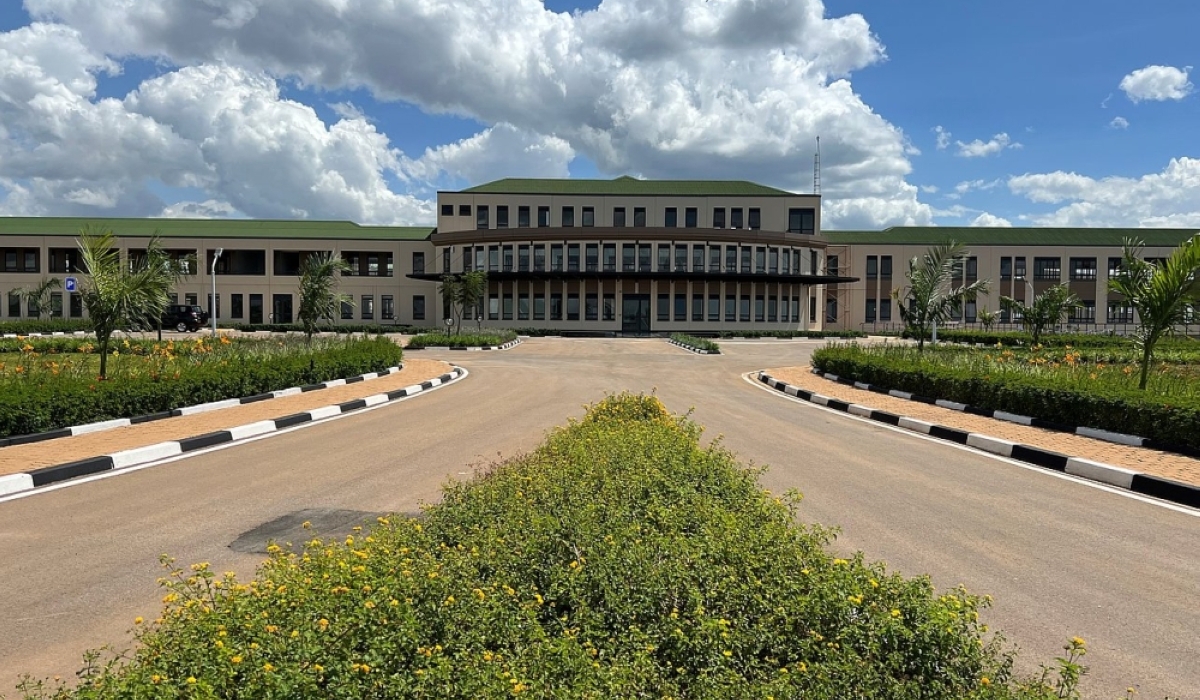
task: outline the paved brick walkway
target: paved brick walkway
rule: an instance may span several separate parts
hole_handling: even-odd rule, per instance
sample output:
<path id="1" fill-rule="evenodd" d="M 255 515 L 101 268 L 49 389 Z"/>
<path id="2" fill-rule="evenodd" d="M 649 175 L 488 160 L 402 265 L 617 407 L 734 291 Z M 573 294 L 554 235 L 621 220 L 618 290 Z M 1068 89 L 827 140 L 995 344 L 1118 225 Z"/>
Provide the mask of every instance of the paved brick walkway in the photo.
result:
<path id="1" fill-rule="evenodd" d="M 428 359 L 405 359 L 403 369 L 397 373 L 366 381 L 203 413 L 166 419 L 94 433 L 22 445 L 0 448 L 0 476 L 168 441 L 195 436 L 378 394 L 420 383 L 451 371 L 447 362 Z"/>
<path id="2" fill-rule="evenodd" d="M 1190 484 L 1200 485 L 1200 460 L 1146 448 L 1125 446 L 1076 435 L 1016 424 L 858 389 L 813 375 L 809 366 L 770 369 L 765 371 L 772 377 L 792 385 L 830 397 L 938 424 L 1059 452 Z"/>

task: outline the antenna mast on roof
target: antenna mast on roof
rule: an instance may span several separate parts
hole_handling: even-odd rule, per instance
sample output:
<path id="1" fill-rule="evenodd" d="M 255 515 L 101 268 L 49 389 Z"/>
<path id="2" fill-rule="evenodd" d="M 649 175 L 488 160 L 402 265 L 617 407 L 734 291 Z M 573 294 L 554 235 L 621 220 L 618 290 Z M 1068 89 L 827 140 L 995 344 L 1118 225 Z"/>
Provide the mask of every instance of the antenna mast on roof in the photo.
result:
<path id="1" fill-rule="evenodd" d="M 814 158 L 813 194 L 820 195 L 821 188 L 820 177 L 820 157 L 820 140 L 818 135 L 816 138 L 816 150 Z"/>

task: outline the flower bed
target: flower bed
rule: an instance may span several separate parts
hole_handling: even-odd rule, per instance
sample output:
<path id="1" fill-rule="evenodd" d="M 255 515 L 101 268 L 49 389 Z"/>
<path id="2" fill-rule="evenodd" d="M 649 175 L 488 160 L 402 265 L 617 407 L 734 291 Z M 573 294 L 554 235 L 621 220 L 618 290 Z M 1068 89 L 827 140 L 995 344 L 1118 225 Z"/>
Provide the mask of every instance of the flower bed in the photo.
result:
<path id="1" fill-rule="evenodd" d="M 114 343 L 114 356 L 109 358 L 109 379 L 100 382 L 96 375 L 98 360 L 90 343 L 73 339 L 24 339 L 19 354 L 0 355 L 0 437 L 29 434 L 110 419 L 139 416 L 197 404 L 246 396 L 386 369 L 401 361 L 401 348 L 387 339 L 315 339 L 311 346 L 299 338 L 283 340 L 213 340 L 203 337 L 192 340 L 160 343 L 129 341 Z"/>
<path id="2" fill-rule="evenodd" d="M 422 349 L 428 347 L 452 347 L 456 348 L 473 347 L 490 347 L 502 345 L 517 338 L 517 334 L 513 331 L 503 330 L 490 330 L 479 333 L 469 333 L 449 334 L 441 332 L 422 333 L 411 338 L 406 347 L 410 349 Z"/>
<path id="3" fill-rule="evenodd" d="M 681 333 L 674 333 L 670 337 L 673 342 L 690 350 L 707 354 L 720 354 L 719 345 L 713 341 Z"/>
<path id="4" fill-rule="evenodd" d="M 776 330 L 770 331 L 760 330 L 731 331 L 727 330 L 718 332 L 718 337 L 725 338 L 739 337 L 744 338 L 764 338 L 768 337 L 779 338 L 859 338 L 866 337 L 866 333 L 853 330 L 834 330 L 812 331 L 790 330 Z"/>
<path id="5" fill-rule="evenodd" d="M 537 451 L 494 468 L 475 482 L 448 485 L 442 503 L 427 508 L 422 519 L 380 518 L 378 526 L 335 542 L 313 537 L 294 552 L 271 545 L 272 555 L 250 583 L 216 573 L 204 564 L 178 568 L 167 558 L 165 610 L 154 622 L 134 621 L 139 646 L 126 658 L 92 674 L 83 688 L 62 697 L 193 697 L 487 698 L 534 697 L 623 698 L 801 698 L 1043 699 L 1065 697 L 1039 683 L 1014 681 L 999 641 L 987 639 L 977 613 L 987 600 L 957 589 L 936 595 L 926 577 L 906 579 L 860 557 L 837 558 L 827 550 L 833 534 L 822 527 L 795 525 L 796 498 L 773 497 L 720 446 L 701 447 L 699 426 L 668 414 L 655 398 L 619 394 L 591 408 L 584 419 L 552 433 Z M 54 688 L 26 684 L 26 697 L 45 697 Z"/>

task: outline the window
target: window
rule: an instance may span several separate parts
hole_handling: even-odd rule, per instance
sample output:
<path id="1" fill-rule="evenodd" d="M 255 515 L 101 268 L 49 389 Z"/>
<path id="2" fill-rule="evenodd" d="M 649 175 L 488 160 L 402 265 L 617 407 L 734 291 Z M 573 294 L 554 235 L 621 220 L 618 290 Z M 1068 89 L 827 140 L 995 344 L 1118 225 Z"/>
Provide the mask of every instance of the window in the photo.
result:
<path id="1" fill-rule="evenodd" d="M 374 295 L 362 295 L 361 300 L 361 318 L 364 320 L 374 320 Z"/>
<path id="2" fill-rule="evenodd" d="M 1080 323 L 1091 324 L 1095 323 L 1096 304 L 1095 300 L 1083 300 L 1080 307 L 1073 308 L 1070 313 L 1069 321 L 1073 323 Z"/>
<path id="3" fill-rule="evenodd" d="M 809 253 L 811 274 L 816 275 L 819 273 L 819 258 L 817 250 L 810 250 Z"/>
<path id="4" fill-rule="evenodd" d="M 244 294 L 231 294 L 231 318 L 240 319 L 244 317 Z"/>
<path id="5" fill-rule="evenodd" d="M 69 313 L 71 318 L 81 318 L 83 314 L 83 307 L 82 296 L 79 294 L 70 294 L 69 299 Z"/>
<path id="6" fill-rule="evenodd" d="M 840 260 L 838 255 L 829 255 L 827 258 L 827 274 L 834 276 L 839 275 L 839 268 Z"/>
<path id="7" fill-rule="evenodd" d="M 385 265 L 384 276 L 389 277 L 394 277 L 394 267 L 393 254 L 389 252 L 384 254 L 384 261 Z"/>
<path id="8" fill-rule="evenodd" d="M 512 245 L 504 245 L 502 248 L 502 270 L 505 272 L 512 272 L 514 265 L 514 249 Z"/>
<path id="9" fill-rule="evenodd" d="M 636 248 L 635 244 L 622 244 L 622 271 L 634 271 L 636 268 Z"/>
<path id="10" fill-rule="evenodd" d="M 728 272 L 737 272 L 737 247 L 734 245 L 728 245 L 726 248 L 725 271 Z"/>
<path id="11" fill-rule="evenodd" d="M 670 244 L 659 243 L 657 247 L 657 267 L 658 271 L 669 271 L 670 267 Z"/>
<path id="12" fill-rule="evenodd" d="M 869 298 L 866 300 L 865 315 L 865 322 L 872 323 L 876 322 L 876 311 L 877 303 L 876 299 Z"/>
<path id="13" fill-rule="evenodd" d="M 1123 257 L 1108 257 L 1108 275 L 1110 278 L 1119 276 L 1123 269 Z"/>
<path id="14" fill-rule="evenodd" d="M 603 295 L 602 320 L 609 321 L 615 320 L 615 294 L 607 293 Z"/>
<path id="15" fill-rule="evenodd" d="M 657 295 L 657 321 L 670 321 L 670 295 L 665 293 L 661 293 Z"/>
<path id="16" fill-rule="evenodd" d="M 755 248 L 755 273 L 762 274 L 766 272 L 766 251 L 764 247 L 760 246 Z"/>
<path id="17" fill-rule="evenodd" d="M 673 207 L 670 207 L 665 209 L 664 227 L 677 227 L 678 225 L 677 208 Z"/>
<path id="18" fill-rule="evenodd" d="M 563 244 L 551 244 L 551 271 L 563 271 Z"/>
<path id="19" fill-rule="evenodd" d="M 866 263 L 866 277 L 869 279 L 878 279 L 878 256 L 870 255 L 872 256 L 867 256 Z"/>
<path id="20" fill-rule="evenodd" d="M 514 304 L 514 299 L 512 293 L 505 293 L 502 298 L 502 316 L 503 320 L 513 320 Z"/>
<path id="21" fill-rule="evenodd" d="M 686 244 L 676 244 L 675 247 L 674 271 L 687 271 L 688 247 Z"/>
<path id="22" fill-rule="evenodd" d="M 524 272 L 530 271 L 530 246 L 527 244 L 518 245 L 518 270 Z"/>
<path id="23" fill-rule="evenodd" d="M 731 228 L 735 229 L 739 229 L 743 228 L 743 208 L 731 208 L 730 212 L 731 216 Z"/>
<path id="24" fill-rule="evenodd" d="M 517 307 L 517 316 L 518 320 L 529 320 L 530 316 L 530 296 L 526 294 L 518 296 Z"/>
<path id="25" fill-rule="evenodd" d="M 735 294 L 726 294 L 725 301 L 725 322 L 735 322 L 737 319 L 736 315 L 737 299 Z"/>
<path id="26" fill-rule="evenodd" d="M 790 208 L 788 212 L 788 232 L 793 233 L 810 234 L 815 234 L 815 210 L 811 208 Z"/>
<path id="27" fill-rule="evenodd" d="M 786 296 L 781 296 L 781 305 L 780 322 L 788 323 L 790 311 L 790 298 Z"/>
<path id="28" fill-rule="evenodd" d="M 880 256 L 880 279 L 891 279 L 892 275 L 892 256 L 888 255 L 886 256 Z M 973 257 L 968 260 L 967 272 L 968 278 L 975 278 L 977 275 L 977 259 Z"/>
<path id="29" fill-rule="evenodd" d="M 21 298 L 18 292 L 9 292 L 8 297 L 8 317 L 19 318 L 21 315 Z M 72 295 L 76 297 L 80 295 Z"/>
<path id="30" fill-rule="evenodd" d="M 760 322 L 765 321 L 765 299 L 763 295 L 755 295 L 755 321 Z"/>
<path id="31" fill-rule="evenodd" d="M 488 270 L 494 272 L 499 271 L 500 261 L 500 250 L 498 245 L 488 246 Z"/>
<path id="32" fill-rule="evenodd" d="M 61 292 L 51 292 L 50 297 L 50 316 L 53 318 L 62 318 L 63 314 L 63 298 Z"/>
<path id="33" fill-rule="evenodd" d="M 626 209 L 623 207 L 619 207 L 613 209 L 613 227 L 622 227 L 626 226 Z"/>
<path id="34" fill-rule="evenodd" d="M 1061 277 L 1061 259 L 1056 257 L 1034 257 L 1034 276 L 1035 280 L 1040 280 L 1059 281 Z"/>
<path id="35" fill-rule="evenodd" d="M 720 298 L 718 294 L 709 294 L 708 299 L 708 322 L 720 322 Z"/>
<path id="36" fill-rule="evenodd" d="M 721 272 L 721 247 L 718 245 L 711 245 L 709 248 L 709 272 Z"/>
<path id="37" fill-rule="evenodd" d="M 791 249 L 784 248 L 782 254 L 783 263 L 782 268 L 782 274 L 787 275 L 791 274 Z"/>
<path id="38" fill-rule="evenodd" d="M 544 295 L 539 294 L 533 298 L 534 306 L 534 310 L 533 314 L 534 320 L 545 320 L 546 314 L 546 299 Z"/>
<path id="39" fill-rule="evenodd" d="M 530 206 L 518 206 L 518 212 L 517 227 L 522 228 L 526 228 L 530 227 Z"/>
<path id="40" fill-rule="evenodd" d="M 14 272 L 18 271 L 17 262 L 18 259 L 16 251 L 9 250 L 5 252 L 5 272 Z"/>
<path id="41" fill-rule="evenodd" d="M 978 259 L 974 256 L 970 256 L 965 259 L 965 276 L 968 281 L 978 279 Z"/>
<path id="42" fill-rule="evenodd" d="M 651 270 L 650 257 L 651 245 L 648 243 L 638 245 L 638 267 L 639 271 L 647 272 Z"/>
<path id="43" fill-rule="evenodd" d="M 471 205 L 461 204 L 458 208 L 458 216 L 471 216 Z"/>
<path id="44" fill-rule="evenodd" d="M 752 251 L 751 247 L 746 246 L 741 248 L 741 273 L 751 273 L 751 265 Z"/>
<path id="45" fill-rule="evenodd" d="M 646 209 L 643 207 L 634 207 L 634 220 L 633 225 L 636 227 L 646 227 Z"/>
<path id="46" fill-rule="evenodd" d="M 547 206 L 539 206 L 537 213 L 538 217 L 537 222 L 538 227 L 550 227 L 550 208 Z"/>
<path id="47" fill-rule="evenodd" d="M 574 218 L 574 206 L 562 206 L 561 223 L 561 227 L 572 227 L 575 225 Z"/>
<path id="48" fill-rule="evenodd" d="M 1109 323 L 1134 323 L 1134 312 L 1133 307 L 1123 300 L 1121 301 L 1108 301 L 1108 312 L 1107 319 Z"/>
<path id="49" fill-rule="evenodd" d="M 198 294 L 194 293 L 187 293 L 184 297 L 185 301 L 184 302 L 186 305 L 193 306 L 198 304 Z"/>
<path id="50" fill-rule="evenodd" d="M 595 227 L 595 216 L 594 207 L 588 207 L 584 206 L 582 210 L 582 226 L 587 227 Z"/>
<path id="51" fill-rule="evenodd" d="M 497 228 L 507 228 L 509 223 L 509 207 L 506 205 L 499 205 L 496 210 L 497 216 Z"/>
<path id="52" fill-rule="evenodd" d="M 892 300 L 888 298 L 884 298 L 879 300 L 879 317 L 880 321 L 891 321 L 892 315 Z M 968 316 L 968 321 L 973 322 L 975 314 L 973 310 L 970 310 Z"/>
<path id="53" fill-rule="evenodd" d="M 376 253 L 372 253 L 367 256 L 368 266 L 368 276 L 379 276 L 379 255 Z"/>
<path id="54" fill-rule="evenodd" d="M 687 294 L 679 293 L 674 294 L 674 321 L 687 321 Z"/>
<path id="55" fill-rule="evenodd" d="M 500 297 L 496 294 L 490 294 L 488 298 L 488 320 L 499 320 L 500 306 Z"/>
<path id="56" fill-rule="evenodd" d="M 685 209 L 685 227 L 690 228 L 694 228 L 698 227 L 698 210 L 694 207 L 689 207 Z"/>
<path id="57" fill-rule="evenodd" d="M 739 319 L 744 322 L 750 321 L 750 295 L 744 294 L 740 296 L 739 305 Z"/>
<path id="58" fill-rule="evenodd" d="M 40 307 L 35 298 L 29 297 L 26 304 L 27 316 L 31 318 L 39 318 L 41 311 Z"/>
<path id="59" fill-rule="evenodd" d="M 761 228 L 761 210 L 758 208 L 750 208 L 748 215 L 748 227 L 751 229 L 756 230 Z"/>
<path id="60" fill-rule="evenodd" d="M 585 245 L 585 263 L 587 271 L 597 271 L 599 267 L 599 244 L 594 243 L 590 243 Z"/>
<path id="61" fill-rule="evenodd" d="M 1070 267 L 1071 271 L 1070 276 L 1070 280 L 1095 280 L 1097 277 L 1097 258 L 1070 258 Z"/>
<path id="62" fill-rule="evenodd" d="M 477 209 L 477 229 L 487 229 L 490 227 L 489 218 L 489 208 L 486 206 L 479 206 Z"/>
<path id="63" fill-rule="evenodd" d="M 453 214 L 454 208 L 452 204 L 442 204 L 441 207 L 441 216 L 452 216 Z"/>
<path id="64" fill-rule="evenodd" d="M 552 293 L 550 296 L 550 320 L 562 320 L 562 293 Z"/>
<path id="65" fill-rule="evenodd" d="M 1026 278 L 1026 258 L 1023 256 L 1013 257 L 1013 270 L 1014 278 L 1018 278 L 1022 279 Z"/>
<path id="66" fill-rule="evenodd" d="M 692 320 L 698 322 L 704 322 L 704 294 L 692 294 Z"/>
<path id="67" fill-rule="evenodd" d="M 546 249 L 544 245 L 536 245 L 533 250 L 534 254 L 534 271 L 545 271 L 546 267 Z"/>
<path id="68" fill-rule="evenodd" d="M 585 297 L 585 320 L 590 321 L 594 321 L 598 319 L 598 295 L 595 293 L 588 293 Z"/>
<path id="69" fill-rule="evenodd" d="M 1000 279 L 1003 281 L 1008 281 L 1012 279 L 1013 274 L 1012 257 L 1001 257 L 1000 264 Z"/>
<path id="70" fill-rule="evenodd" d="M 704 271 L 704 255 L 705 247 L 701 244 L 693 245 L 692 266 L 693 271 L 700 272 Z"/>
<path id="71" fill-rule="evenodd" d="M 767 322 L 776 322 L 778 313 L 777 306 L 777 301 L 776 297 L 772 295 L 767 298 Z"/>
<path id="72" fill-rule="evenodd" d="M 722 207 L 713 209 L 713 228 L 717 229 L 721 229 L 725 228 L 725 208 Z"/>
<path id="73" fill-rule="evenodd" d="M 567 270 L 573 272 L 579 271 L 580 267 L 580 245 L 576 243 L 567 245 Z"/>
<path id="74" fill-rule="evenodd" d="M 580 321 L 580 298 L 578 293 L 567 293 L 566 320 L 571 321 Z"/>
<path id="75" fill-rule="evenodd" d="M 616 244 L 609 243 L 605 243 L 603 247 L 604 263 L 603 261 L 604 271 L 616 271 Z"/>
<path id="76" fill-rule="evenodd" d="M 342 300 L 340 304 L 341 318 L 344 320 L 353 320 L 354 316 L 353 311 L 353 304 L 349 301 Z"/>
<path id="77" fill-rule="evenodd" d="M 777 274 L 779 271 L 779 249 L 772 247 L 768 249 L 768 271 L 772 274 Z"/>
<path id="78" fill-rule="evenodd" d="M 38 251 L 34 251 L 26 250 L 24 254 L 24 272 L 38 272 L 40 271 Z"/>
<path id="79" fill-rule="evenodd" d="M 425 299 L 424 295 L 414 295 L 412 299 L 412 316 L 414 320 L 425 320 Z"/>
<path id="80" fill-rule="evenodd" d="M 391 295 L 381 295 L 381 320 L 394 320 L 395 316 L 395 310 L 394 297 Z"/>
<path id="81" fill-rule="evenodd" d="M 342 276 L 359 276 L 361 267 L 361 258 L 360 253 L 352 252 L 343 253 L 343 258 L 347 265 L 347 269 L 342 272 Z"/>

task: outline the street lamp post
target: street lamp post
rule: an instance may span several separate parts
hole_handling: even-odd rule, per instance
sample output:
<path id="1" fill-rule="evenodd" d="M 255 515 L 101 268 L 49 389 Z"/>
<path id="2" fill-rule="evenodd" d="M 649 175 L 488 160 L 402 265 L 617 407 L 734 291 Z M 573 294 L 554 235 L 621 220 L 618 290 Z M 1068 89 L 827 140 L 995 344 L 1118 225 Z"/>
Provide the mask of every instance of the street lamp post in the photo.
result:
<path id="1" fill-rule="evenodd" d="M 223 253 L 223 248 L 216 248 L 211 269 L 211 277 L 212 291 L 210 303 L 212 319 L 212 336 L 215 338 L 217 334 L 217 307 L 216 284 L 216 270 L 217 262 Z"/>

